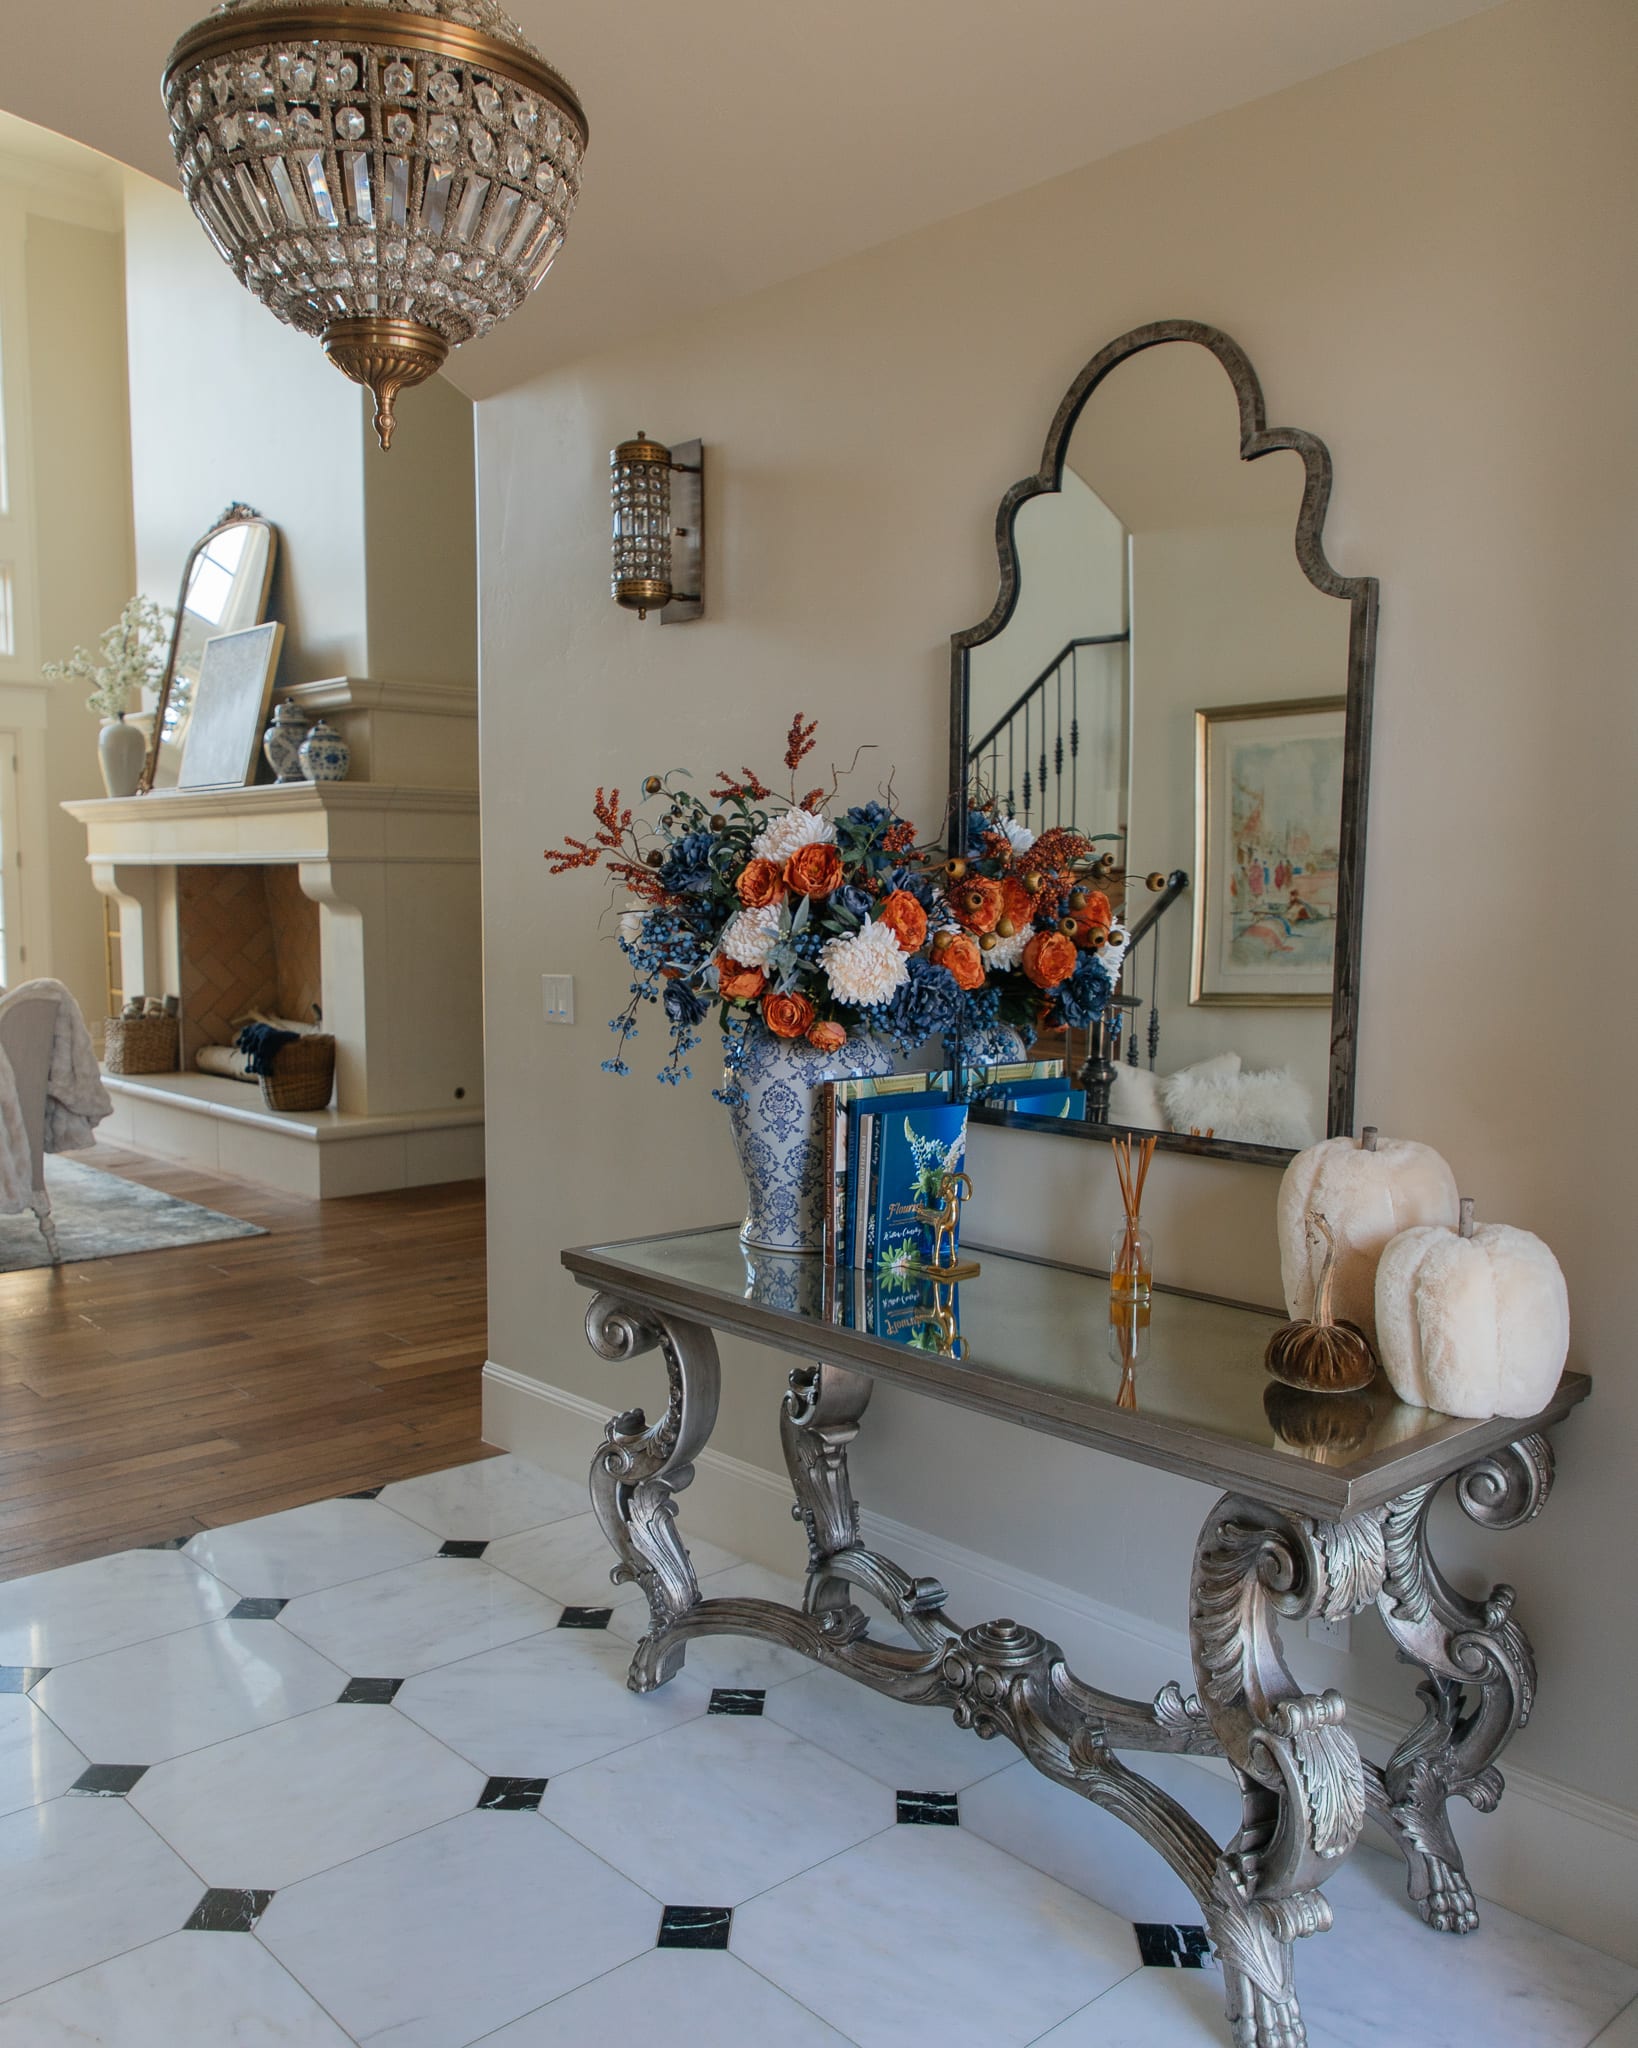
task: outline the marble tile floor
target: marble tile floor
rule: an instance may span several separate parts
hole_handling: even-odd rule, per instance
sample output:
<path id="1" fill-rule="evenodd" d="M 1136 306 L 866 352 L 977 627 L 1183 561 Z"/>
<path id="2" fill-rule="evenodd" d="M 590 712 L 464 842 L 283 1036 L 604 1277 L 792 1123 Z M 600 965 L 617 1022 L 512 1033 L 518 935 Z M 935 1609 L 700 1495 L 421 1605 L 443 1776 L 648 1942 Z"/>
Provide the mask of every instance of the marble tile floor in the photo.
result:
<path id="1" fill-rule="evenodd" d="M 0 1585 L 0 2044 L 7 2048 L 588 2048 L 629 2032 L 680 2048 L 1223 2048 L 1221 1981 L 1192 1903 L 1157 1857 L 1123 1827 L 939 1714 L 887 1702 L 780 1649 L 717 1638 L 695 1645 L 680 1678 L 643 1700 L 623 1688 L 644 1611 L 629 1587 L 610 1587 L 603 1542 L 579 1488 L 502 1457 Z M 1457 1942 L 1424 1930 L 1404 1900 L 1398 1864 L 1367 1849 L 1332 1880 L 1337 1926 L 1297 1955 L 1313 2048 L 1638 2048 L 1638 1971 L 1491 1906 L 1480 1935 Z M 1222 1836 L 1235 1806 L 1227 1783 L 1180 1759 L 1145 1762 Z M 695 1558 L 712 1591 L 795 1598 L 795 1586 L 702 1543 Z"/>

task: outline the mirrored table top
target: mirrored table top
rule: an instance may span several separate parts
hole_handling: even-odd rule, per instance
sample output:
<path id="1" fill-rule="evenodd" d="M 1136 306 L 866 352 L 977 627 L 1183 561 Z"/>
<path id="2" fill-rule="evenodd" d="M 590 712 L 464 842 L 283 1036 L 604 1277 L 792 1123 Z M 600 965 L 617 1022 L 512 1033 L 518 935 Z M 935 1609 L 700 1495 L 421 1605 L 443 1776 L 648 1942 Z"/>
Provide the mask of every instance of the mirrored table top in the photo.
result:
<path id="1" fill-rule="evenodd" d="M 803 1359 L 833 1363 L 937 1398 L 1295 1510 L 1329 1516 L 1374 1507 L 1560 1419 L 1591 1390 L 1586 1375 L 1567 1371 L 1550 1406 L 1536 1417 L 1466 1421 L 1402 1404 L 1382 1377 L 1361 1395 L 1309 1395 L 1278 1385 L 1264 1370 L 1263 1351 L 1282 1318 L 1268 1311 L 1157 1287 L 1134 1365 L 1124 1370 L 1105 1276 L 967 1245 L 981 1271 L 953 1287 L 832 1268 L 819 1258 L 746 1251 L 730 1226 L 564 1251 L 563 1262 L 581 1283 L 664 1314 L 742 1336 Z"/>

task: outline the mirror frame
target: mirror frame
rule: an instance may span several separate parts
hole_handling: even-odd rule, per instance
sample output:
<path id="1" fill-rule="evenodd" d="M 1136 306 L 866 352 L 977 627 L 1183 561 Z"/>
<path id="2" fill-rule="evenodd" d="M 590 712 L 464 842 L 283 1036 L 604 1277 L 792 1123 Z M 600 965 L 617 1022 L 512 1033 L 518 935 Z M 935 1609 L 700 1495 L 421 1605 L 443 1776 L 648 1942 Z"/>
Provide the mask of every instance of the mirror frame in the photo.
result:
<path id="1" fill-rule="evenodd" d="M 1323 531 L 1332 485 L 1332 461 L 1324 441 L 1302 429 L 1268 426 L 1263 390 L 1247 355 L 1225 332 L 1201 322 L 1172 319 L 1135 327 L 1097 351 L 1071 384 L 1051 421 L 1039 471 L 1013 485 L 1000 501 L 994 526 L 1001 581 L 994 607 L 979 624 L 951 635 L 950 787 L 952 792 L 951 853 L 965 852 L 970 651 L 1000 635 L 1016 609 L 1022 581 L 1015 526 L 1020 509 L 1034 497 L 1060 492 L 1072 432 L 1092 394 L 1121 362 L 1158 345 L 1187 341 L 1208 348 L 1227 373 L 1239 407 L 1241 460 L 1252 461 L 1277 450 L 1294 450 L 1303 458 L 1305 482 L 1294 533 L 1296 560 L 1311 585 L 1350 606 L 1337 914 L 1326 1135 L 1350 1135 L 1353 1125 L 1370 747 L 1379 593 L 1377 578 L 1340 576 L 1324 554 Z M 1160 1131 L 1158 1147 L 1203 1156 L 1284 1164 L 1292 1155 L 1281 1148 Z M 1002 1111 L 974 1111 L 984 1121 L 1102 1139 L 1122 1127 L 1030 1120 Z"/>
<path id="2" fill-rule="evenodd" d="M 237 525 L 257 525 L 265 528 L 269 536 L 268 559 L 253 624 L 264 624 L 279 553 L 280 538 L 278 527 L 250 506 L 237 501 L 230 505 L 192 547 L 184 564 L 163 681 L 160 688 L 143 773 L 136 792 L 140 796 L 153 794 L 160 757 L 165 717 L 170 697 L 186 608 L 186 599 L 194 567 L 200 555 L 219 534 Z"/>

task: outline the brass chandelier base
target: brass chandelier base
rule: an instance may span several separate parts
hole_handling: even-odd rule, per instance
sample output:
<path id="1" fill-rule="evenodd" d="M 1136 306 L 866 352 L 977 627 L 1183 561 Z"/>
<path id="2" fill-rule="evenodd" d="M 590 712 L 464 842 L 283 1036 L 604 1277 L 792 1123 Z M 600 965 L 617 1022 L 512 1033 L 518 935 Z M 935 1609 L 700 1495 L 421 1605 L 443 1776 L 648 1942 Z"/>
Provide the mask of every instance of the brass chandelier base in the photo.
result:
<path id="1" fill-rule="evenodd" d="M 381 315 L 335 320 L 325 329 L 322 339 L 326 355 L 347 377 L 371 390 L 376 406 L 374 424 L 382 451 L 390 448 L 395 426 L 395 403 L 399 391 L 417 386 L 433 376 L 447 360 L 450 345 L 433 329 L 409 318 Z"/>

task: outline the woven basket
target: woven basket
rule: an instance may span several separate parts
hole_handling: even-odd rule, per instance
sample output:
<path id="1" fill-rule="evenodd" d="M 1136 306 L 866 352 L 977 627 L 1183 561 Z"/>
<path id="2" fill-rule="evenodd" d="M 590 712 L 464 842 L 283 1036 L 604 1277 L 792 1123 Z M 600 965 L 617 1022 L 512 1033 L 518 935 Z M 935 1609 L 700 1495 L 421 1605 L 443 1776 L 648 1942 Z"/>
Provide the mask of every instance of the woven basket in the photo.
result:
<path id="1" fill-rule="evenodd" d="M 275 1057 L 273 1075 L 258 1077 L 264 1105 L 270 1110 L 287 1112 L 320 1110 L 328 1107 L 335 1084 L 336 1042 L 332 1035 L 315 1033 L 304 1035 L 281 1047 Z"/>
<path id="2" fill-rule="evenodd" d="M 175 1072 L 179 1066 L 179 1026 L 176 1017 L 143 1015 L 135 1018 L 111 1017 L 105 1023 L 104 1066 L 112 1074 L 127 1075 Z"/>

